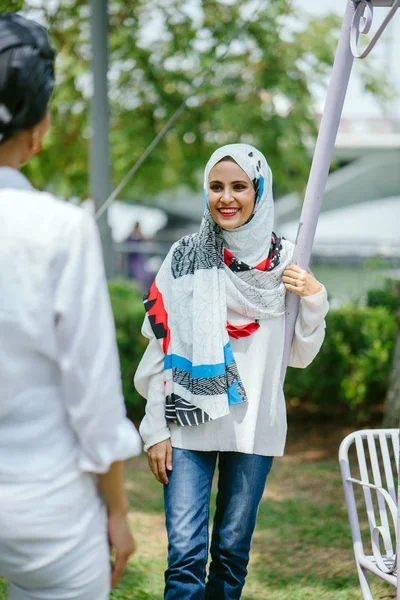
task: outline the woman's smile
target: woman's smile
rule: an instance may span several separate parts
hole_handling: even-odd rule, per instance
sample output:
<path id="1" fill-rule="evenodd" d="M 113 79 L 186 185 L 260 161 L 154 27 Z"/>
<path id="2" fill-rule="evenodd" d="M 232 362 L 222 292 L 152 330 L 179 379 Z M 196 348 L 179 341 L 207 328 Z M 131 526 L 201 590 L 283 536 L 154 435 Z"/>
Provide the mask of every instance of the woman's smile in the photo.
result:
<path id="1" fill-rule="evenodd" d="M 233 207 L 229 208 L 225 207 L 221 207 L 217 209 L 221 216 L 227 218 L 231 218 L 237 215 L 241 208 L 237 207 Z"/>

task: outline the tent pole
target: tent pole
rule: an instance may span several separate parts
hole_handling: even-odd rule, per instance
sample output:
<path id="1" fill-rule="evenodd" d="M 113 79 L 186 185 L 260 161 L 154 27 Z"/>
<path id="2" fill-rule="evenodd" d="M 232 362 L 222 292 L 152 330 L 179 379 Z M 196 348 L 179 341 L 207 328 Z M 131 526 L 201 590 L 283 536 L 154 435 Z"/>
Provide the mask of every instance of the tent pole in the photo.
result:
<path id="1" fill-rule="evenodd" d="M 304 269 L 308 268 L 319 215 L 323 198 L 343 106 L 354 59 L 350 47 L 350 33 L 353 16 L 355 12 L 355 6 L 352 0 L 348 1 L 334 62 L 325 105 L 316 144 L 299 224 L 293 258 L 293 263 L 298 265 Z M 296 319 L 298 314 L 300 300 L 297 294 L 289 292 L 287 295 L 286 312 L 285 342 L 281 374 L 281 380 L 284 381 Z"/>

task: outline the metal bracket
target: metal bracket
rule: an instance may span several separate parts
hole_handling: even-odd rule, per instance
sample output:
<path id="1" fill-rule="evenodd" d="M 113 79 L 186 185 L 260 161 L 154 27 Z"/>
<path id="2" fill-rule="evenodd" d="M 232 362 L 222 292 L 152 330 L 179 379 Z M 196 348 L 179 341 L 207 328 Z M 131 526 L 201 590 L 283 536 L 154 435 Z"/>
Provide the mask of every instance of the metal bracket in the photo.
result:
<path id="1" fill-rule="evenodd" d="M 352 53 L 355 58 L 363 59 L 371 52 L 374 47 L 389 23 L 400 6 L 400 0 L 353 0 L 355 7 L 355 12 L 352 21 L 350 31 L 350 44 Z M 373 7 L 383 7 L 391 7 L 389 12 L 366 48 L 361 52 L 358 51 L 358 41 L 360 34 L 367 34 L 370 30 L 373 19 Z"/>

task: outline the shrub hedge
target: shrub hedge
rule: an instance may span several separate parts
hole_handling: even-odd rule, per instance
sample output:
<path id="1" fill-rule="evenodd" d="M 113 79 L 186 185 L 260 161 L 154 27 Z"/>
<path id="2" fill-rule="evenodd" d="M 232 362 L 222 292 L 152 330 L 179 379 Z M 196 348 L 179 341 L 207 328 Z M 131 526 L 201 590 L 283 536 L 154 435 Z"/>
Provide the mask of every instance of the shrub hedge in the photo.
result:
<path id="1" fill-rule="evenodd" d="M 305 369 L 288 368 L 285 384 L 285 394 L 290 406 L 301 405 L 321 414 L 349 414 L 353 420 L 361 421 L 366 420 L 382 408 L 388 383 L 397 328 L 394 315 L 384 307 L 368 307 L 346 306 L 329 312 L 326 319 L 326 336 L 321 350 L 310 366 Z"/>
<path id="2" fill-rule="evenodd" d="M 114 315 L 121 367 L 123 391 L 128 415 L 130 419 L 136 423 L 141 420 L 144 413 L 145 400 L 137 393 L 133 385 L 133 377 L 140 360 L 147 346 L 147 339 L 140 334 L 145 312 L 143 302 L 143 292 L 130 280 L 119 279 L 109 283 L 109 291 Z"/>
<path id="3" fill-rule="evenodd" d="M 325 341 L 319 354 L 307 369 L 288 368 L 285 384 L 285 394 L 290 408 L 298 406 L 323 415 L 348 414 L 355 420 L 366 420 L 382 406 L 387 387 L 396 332 L 395 315 L 388 308 L 380 306 L 366 307 L 346 306 L 339 309 L 330 311 L 327 316 L 327 325 Z M 133 421 L 138 422 L 143 416 L 145 402 L 136 391 L 132 383 L 133 376 L 148 342 L 140 333 L 144 312 L 142 293 L 132 282 L 125 280 L 116 280 L 109 284 L 111 300 L 115 318 L 124 393 L 128 414 Z"/>
<path id="4" fill-rule="evenodd" d="M 372 307 L 377 306 L 386 306 L 390 311 L 395 313 L 396 311 L 400 310 L 400 280 L 386 278 L 383 289 L 372 289 L 367 292 L 367 304 Z"/>

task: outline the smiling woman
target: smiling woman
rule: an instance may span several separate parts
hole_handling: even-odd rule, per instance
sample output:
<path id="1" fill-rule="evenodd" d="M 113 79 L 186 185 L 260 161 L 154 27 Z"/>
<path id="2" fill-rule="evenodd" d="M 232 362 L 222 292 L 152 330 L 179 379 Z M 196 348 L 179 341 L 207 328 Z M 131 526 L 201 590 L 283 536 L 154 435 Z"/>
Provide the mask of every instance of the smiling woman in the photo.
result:
<path id="1" fill-rule="evenodd" d="M 314 359 L 324 339 L 324 317 L 328 308 L 325 290 L 312 275 L 290 264 L 294 245 L 273 233 L 273 213 L 272 174 L 265 158 L 256 148 L 243 144 L 233 144 L 217 149 L 205 167 L 204 190 L 207 204 L 199 232 L 181 239 L 171 249 L 145 299 L 146 316 L 142 333 L 151 340 L 135 375 L 135 387 L 147 399 L 146 414 L 140 428 L 152 473 L 164 487 L 166 519 L 169 542 L 168 568 L 166 572 L 165 600 L 199 598 L 210 600 L 235 600 L 241 598 L 258 507 L 274 456 L 283 455 L 286 434 L 285 406 L 280 376 L 284 342 L 286 289 L 291 289 L 303 297 L 290 358 L 291 366 L 305 367 Z M 210 492 L 217 459 L 219 463 L 217 508 L 211 544 L 211 562 L 207 584 L 205 578 L 208 555 L 208 523 Z"/>

